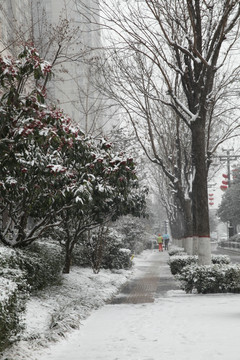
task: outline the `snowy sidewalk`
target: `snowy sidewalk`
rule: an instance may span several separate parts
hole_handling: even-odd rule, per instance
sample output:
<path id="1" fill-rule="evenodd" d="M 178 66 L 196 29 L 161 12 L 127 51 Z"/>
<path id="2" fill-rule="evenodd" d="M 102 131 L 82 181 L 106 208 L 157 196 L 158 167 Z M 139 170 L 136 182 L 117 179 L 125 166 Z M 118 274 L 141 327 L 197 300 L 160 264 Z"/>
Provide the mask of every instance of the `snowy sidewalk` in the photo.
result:
<path id="1" fill-rule="evenodd" d="M 178 289 L 176 282 L 170 271 L 170 266 L 166 263 L 169 257 L 168 252 L 159 252 L 158 250 L 154 250 L 150 255 L 147 261 L 139 259 L 137 260 L 135 265 L 137 272 L 136 276 L 129 282 L 123 287 L 119 295 L 114 298 L 111 303 L 114 304 L 121 304 L 125 303 L 132 304 L 145 303 L 149 303 L 153 302 L 156 297 L 165 295 L 167 291 L 171 290 Z"/>
<path id="2" fill-rule="evenodd" d="M 117 297 L 118 301 L 113 302 L 93 312 L 82 324 L 79 330 L 74 332 L 64 340 L 43 351 L 36 360 L 165 360 L 239 360 L 240 307 L 240 295 L 227 294 L 223 295 L 187 295 L 180 290 L 172 290 L 168 289 L 169 284 L 176 286 L 166 263 L 168 257 L 167 253 L 155 253 L 149 253 L 147 258 L 137 259 L 136 263 L 137 267 L 133 281 L 133 286 L 128 285 L 129 291 L 125 287 Z M 149 290 L 149 294 L 146 298 L 141 294 Z M 165 285 L 161 287 L 161 277 Z M 149 282 L 149 289 L 145 286 Z M 155 279 L 159 276 L 159 282 Z"/>

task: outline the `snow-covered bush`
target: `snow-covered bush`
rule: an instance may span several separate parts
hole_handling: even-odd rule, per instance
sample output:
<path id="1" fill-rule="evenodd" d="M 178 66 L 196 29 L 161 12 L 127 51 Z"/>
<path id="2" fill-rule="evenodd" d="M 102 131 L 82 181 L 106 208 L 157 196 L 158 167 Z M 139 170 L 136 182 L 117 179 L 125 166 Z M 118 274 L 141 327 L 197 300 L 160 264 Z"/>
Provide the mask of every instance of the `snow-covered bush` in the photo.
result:
<path id="1" fill-rule="evenodd" d="M 168 251 L 169 255 L 169 256 L 182 255 L 186 255 L 186 254 L 183 248 L 171 246 L 170 250 Z"/>
<path id="2" fill-rule="evenodd" d="M 196 264 L 198 259 L 198 257 L 197 256 L 181 255 L 174 255 L 169 258 L 168 263 L 170 267 L 172 274 L 174 275 L 181 272 L 184 267 L 191 264 Z"/>
<path id="3" fill-rule="evenodd" d="M 28 292 L 29 288 L 29 287 L 26 280 L 26 273 L 22 267 L 21 268 L 22 261 L 18 251 L 5 247 L 0 247 L 0 276 L 9 280 L 15 283 L 19 291 L 21 291 L 24 293 Z"/>
<path id="4" fill-rule="evenodd" d="M 94 232 L 89 239 L 85 236 L 81 243 L 76 246 L 73 253 L 73 265 L 84 266 L 91 266 L 95 272 L 99 272 L 100 268 L 109 269 L 127 269 L 132 266 L 131 257 L 131 250 L 124 247 L 123 236 L 113 229 L 109 229 L 104 235 L 100 232 Z"/>
<path id="5" fill-rule="evenodd" d="M 180 274 L 176 275 L 176 278 L 180 281 L 181 287 L 184 290 L 188 293 L 196 292 L 205 294 L 208 293 L 221 293 L 234 292 L 232 293 L 240 292 L 240 265 L 234 264 L 228 265 L 226 264 L 222 265 L 216 264 L 214 265 L 204 265 L 200 266 L 196 265 L 192 265 L 184 267 Z"/>
<path id="6" fill-rule="evenodd" d="M 132 253 L 137 254 L 141 253 L 144 250 L 152 247 L 152 239 L 153 235 L 146 232 L 146 230 L 148 219 L 134 217 L 134 216 L 129 215 L 127 216 L 122 216 L 116 223 L 112 225 L 117 232 L 122 235 L 123 247 L 130 249 Z"/>
<path id="7" fill-rule="evenodd" d="M 63 265 L 64 261 L 61 247 L 58 244 L 46 242 L 35 242 L 26 250 L 16 250 L 5 247 L 0 247 L 0 276 L 3 276 L 17 283 L 20 290 L 26 290 L 30 291 L 41 289 L 49 285 L 55 284 L 59 282 L 61 278 Z"/>
<path id="8" fill-rule="evenodd" d="M 10 280 L 0 276 L 0 351 L 4 350 L 8 346 L 15 340 L 17 335 L 19 334 L 23 327 L 21 321 L 21 315 L 24 309 L 23 303 L 20 299 L 21 297 L 18 287 L 16 283 Z"/>
<path id="9" fill-rule="evenodd" d="M 107 237 L 107 241 L 103 257 L 102 266 L 103 268 L 108 269 L 127 269 L 131 267 L 132 266 L 131 257 L 131 251 L 129 248 L 125 248 L 123 240 L 121 236 L 114 231 L 113 231 L 109 233 Z"/>
<path id="10" fill-rule="evenodd" d="M 31 287 L 31 291 L 35 290 L 39 290 L 49 285 L 57 284 L 61 281 L 64 258 L 62 250 L 60 246 L 56 243 L 44 241 L 40 242 L 41 241 L 33 243 L 27 250 L 21 252 L 21 266 L 22 270 L 26 273 L 26 278 L 28 283 Z"/>
<path id="11" fill-rule="evenodd" d="M 170 267 L 172 274 L 175 275 L 182 272 L 183 268 L 188 265 L 197 264 L 198 258 L 198 256 L 194 255 L 195 256 L 185 255 L 185 253 L 182 253 L 178 255 L 174 255 L 169 258 L 168 263 Z M 230 259 L 228 256 L 224 255 L 212 255 L 211 257 L 213 265 L 214 264 L 228 264 L 230 263 Z"/>
<path id="12" fill-rule="evenodd" d="M 36 242 L 30 246 L 29 250 L 16 250 L 6 247 L 0 247 L 0 350 L 2 350 L 15 340 L 23 327 L 22 314 L 25 310 L 26 301 L 29 295 L 30 290 L 37 290 L 60 281 L 63 267 L 63 258 L 61 248 L 58 244 L 43 242 Z"/>
<path id="13" fill-rule="evenodd" d="M 26 274 L 19 268 L 20 262 L 19 257 L 16 256 L 16 251 L 9 248 L 0 247 L 0 350 L 1 350 L 8 346 L 11 342 L 15 340 L 17 336 L 23 327 L 23 323 L 21 321 L 21 316 L 24 311 L 29 289 L 26 282 L 25 277 Z"/>
<path id="14" fill-rule="evenodd" d="M 225 255 L 211 255 L 211 259 L 213 264 L 230 264 L 231 260 L 229 256 Z"/>

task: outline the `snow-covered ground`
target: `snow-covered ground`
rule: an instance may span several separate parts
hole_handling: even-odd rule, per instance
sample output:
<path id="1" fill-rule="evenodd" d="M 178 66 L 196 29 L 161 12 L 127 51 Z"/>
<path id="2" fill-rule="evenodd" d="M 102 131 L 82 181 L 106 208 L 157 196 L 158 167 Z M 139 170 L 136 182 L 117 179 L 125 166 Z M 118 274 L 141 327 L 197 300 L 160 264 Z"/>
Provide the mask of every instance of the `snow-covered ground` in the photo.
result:
<path id="1" fill-rule="evenodd" d="M 0 360 L 34 360 L 38 351 L 45 347 L 60 340 L 75 329 L 81 328 L 82 321 L 88 317 L 92 311 L 102 306 L 115 295 L 124 283 L 132 276 L 139 276 L 140 270 L 135 266 L 129 270 L 118 270 L 114 271 L 106 270 L 101 270 L 99 274 L 94 274 L 91 268 L 85 268 L 73 267 L 69 275 L 63 275 L 63 282 L 61 286 L 56 286 L 50 287 L 38 293 L 38 297 L 31 297 L 27 305 L 26 319 L 25 317 L 26 328 L 23 335 L 23 340 L 17 343 L 9 350 L 0 355 Z M 136 265 L 142 262 L 146 263 L 148 258 L 151 257 L 151 251 L 145 251 L 133 260 Z"/>
<path id="2" fill-rule="evenodd" d="M 37 360 L 157 360 L 236 360 L 240 360 L 239 345 L 240 321 L 240 296 L 226 295 L 206 296 L 186 295 L 178 291 L 173 291 L 166 297 L 160 298 L 155 302 L 150 304 L 128 305 L 108 305 L 94 312 L 88 319 L 83 322 L 81 330 L 73 334 L 66 340 L 44 352 L 39 356 Z"/>
<path id="3" fill-rule="evenodd" d="M 29 301 L 27 315 L 27 327 L 24 340 L 4 354 L 3 359 L 14 360 L 138 360 L 207 360 L 239 360 L 240 306 L 240 294 L 208 295 L 187 295 L 181 291 L 169 291 L 166 296 L 157 298 L 154 303 L 144 304 L 137 304 L 103 305 L 129 277 L 140 276 L 141 270 L 140 265 L 149 261 L 152 255 L 152 251 L 146 251 L 134 260 L 135 266 L 133 270 L 114 273 L 107 271 L 101 271 L 99 275 L 94 275 L 90 269 L 83 269 L 75 268 L 70 275 L 65 276 L 63 286 L 44 291 L 41 298 L 33 298 Z M 72 326 L 77 328 L 80 322 L 80 328 L 70 331 Z M 61 339 L 61 333 L 65 333 L 66 337 Z"/>

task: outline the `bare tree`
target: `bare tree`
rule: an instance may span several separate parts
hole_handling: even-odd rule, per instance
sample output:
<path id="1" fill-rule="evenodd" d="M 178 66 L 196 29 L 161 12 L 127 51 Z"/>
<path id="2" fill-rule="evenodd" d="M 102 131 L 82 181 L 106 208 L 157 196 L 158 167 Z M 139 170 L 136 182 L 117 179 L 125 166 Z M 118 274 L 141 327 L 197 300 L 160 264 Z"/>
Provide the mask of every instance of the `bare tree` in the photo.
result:
<path id="1" fill-rule="evenodd" d="M 101 9 L 103 26 L 111 35 L 108 39 L 109 48 L 118 60 L 119 70 L 123 66 L 126 73 L 128 63 L 128 85 L 119 75 L 112 86 L 120 85 L 119 101 L 131 118 L 134 111 L 141 119 L 143 112 L 147 125 L 149 138 L 152 148 L 153 160 L 160 165 L 167 176 L 173 177 L 172 182 L 180 180 L 167 167 L 162 157 L 157 153 L 151 132 L 152 127 L 151 120 L 148 113 L 150 100 L 160 107 L 164 105 L 173 110 L 179 120 L 191 135 L 192 189 L 192 203 L 193 235 L 196 239 L 200 239 L 198 252 L 200 264 L 210 264 L 210 247 L 207 182 L 209 164 L 211 160 L 212 152 L 227 136 L 232 136 L 239 124 L 236 127 L 236 112 L 230 104 L 221 111 L 217 105 L 226 95 L 226 88 L 230 89 L 234 93 L 236 89 L 236 80 L 239 76 L 239 63 L 234 60 L 234 49 L 238 47 L 240 7 L 238 0 L 221 1 L 217 0 L 170 0 L 166 1 L 148 0 L 124 2 L 109 1 L 103 0 Z M 142 111 L 133 109 L 134 105 L 129 96 L 130 92 L 139 98 L 141 92 L 141 102 L 145 101 Z M 135 70 L 141 68 L 145 69 L 140 73 L 152 72 L 152 81 L 143 83 Z M 222 129 L 222 133 L 213 146 L 210 140 L 215 138 L 210 134 L 217 127 Z M 227 111 L 235 122 L 222 121 Z M 216 96 L 216 91 L 221 84 L 225 84 L 225 95 L 220 91 Z M 139 133 L 137 120 L 131 120 Z M 163 127 L 157 129 L 161 135 Z M 124 81 L 124 90 L 122 93 L 122 85 Z M 217 118 L 217 111 L 221 113 Z M 139 138 L 144 147 L 144 142 Z"/>

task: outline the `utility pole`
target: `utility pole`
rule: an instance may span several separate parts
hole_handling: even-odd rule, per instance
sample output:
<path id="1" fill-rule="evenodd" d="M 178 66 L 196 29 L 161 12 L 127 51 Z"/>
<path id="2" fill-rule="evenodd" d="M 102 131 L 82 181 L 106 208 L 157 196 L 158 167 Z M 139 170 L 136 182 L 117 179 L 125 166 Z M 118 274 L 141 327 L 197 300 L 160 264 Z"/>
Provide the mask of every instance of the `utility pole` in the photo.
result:
<path id="1" fill-rule="evenodd" d="M 231 177 L 230 166 L 230 162 L 238 159 L 239 157 L 240 159 L 240 155 L 230 155 L 230 151 L 231 152 L 235 150 L 233 148 L 229 149 L 222 149 L 225 153 L 226 151 L 226 155 L 222 155 L 217 157 L 221 160 L 219 161 L 223 161 L 227 162 L 227 170 L 228 186 L 230 189 L 231 183 Z M 231 219 L 228 223 L 228 238 L 232 237 L 233 236 L 235 232 L 234 225 L 233 226 Z"/>

